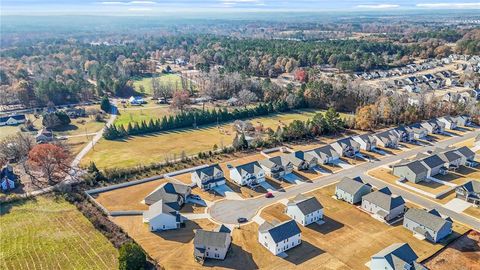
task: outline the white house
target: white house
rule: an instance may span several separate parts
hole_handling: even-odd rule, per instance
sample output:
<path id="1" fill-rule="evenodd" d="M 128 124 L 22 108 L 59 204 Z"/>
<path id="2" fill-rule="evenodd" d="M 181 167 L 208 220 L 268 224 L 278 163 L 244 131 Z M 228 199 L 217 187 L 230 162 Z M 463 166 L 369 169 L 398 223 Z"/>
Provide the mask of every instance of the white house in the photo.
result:
<path id="1" fill-rule="evenodd" d="M 149 210 L 145 211 L 143 214 L 143 222 L 149 224 L 150 231 L 159 231 L 175 229 L 179 228 L 182 221 L 179 212 L 173 208 L 168 204 L 163 202 L 163 200 L 160 200 L 149 206 Z"/>
<path id="2" fill-rule="evenodd" d="M 280 155 L 282 156 L 277 156 L 265 159 L 259 161 L 259 163 L 267 176 L 274 177 L 272 178 L 278 179 L 287 175 L 291 173 L 292 173 L 294 166 L 292 162 L 287 158 L 286 159 L 286 155 Z"/>
<path id="3" fill-rule="evenodd" d="M 139 105 L 144 104 L 146 103 L 144 99 L 142 97 L 138 96 L 131 96 L 129 99 L 129 103 L 132 105 Z"/>
<path id="4" fill-rule="evenodd" d="M 456 118 L 455 118 L 448 116 L 442 116 L 444 117 L 439 117 L 438 120 L 439 121 L 445 124 L 445 128 L 451 130 L 456 129 L 457 127 L 457 123 Z"/>
<path id="5" fill-rule="evenodd" d="M 259 228 L 258 237 L 258 241 L 273 254 L 277 255 L 286 251 L 300 244 L 301 244 L 301 231 L 300 229 L 294 220 L 290 220 L 280 223 L 275 222 L 271 223 L 265 221 Z"/>
<path id="6" fill-rule="evenodd" d="M 471 118 L 469 116 L 465 115 L 460 115 L 462 116 L 458 116 L 454 117 L 455 120 L 457 124 L 457 127 L 464 127 L 470 124 Z"/>
<path id="7" fill-rule="evenodd" d="M 229 164 L 227 166 L 229 170 L 230 174 L 230 179 L 241 186 L 249 185 L 247 186 L 255 186 L 264 181 L 265 181 L 265 172 L 261 166 L 257 161 L 256 161 L 245 164 L 234 167 Z"/>
<path id="8" fill-rule="evenodd" d="M 225 181 L 224 173 L 221 168 L 218 164 L 214 164 L 207 167 L 201 168 L 196 170 L 191 173 L 191 177 L 192 183 L 194 183 L 200 188 L 204 190 L 209 190 L 217 186 L 224 185 Z"/>
<path id="9" fill-rule="evenodd" d="M 25 123 L 26 119 L 25 115 L 21 114 L 23 115 L 15 115 L 0 117 L 0 126 L 9 126 L 18 125 L 24 123 Z"/>
<path id="10" fill-rule="evenodd" d="M 323 207 L 319 201 L 315 197 L 311 196 L 312 197 L 307 197 L 302 194 L 298 194 L 295 198 L 291 199 L 287 204 L 286 213 L 289 216 L 301 225 L 306 226 L 314 222 L 322 221 L 323 217 Z"/>
<path id="11" fill-rule="evenodd" d="M 424 266 L 416 262 L 418 257 L 411 247 L 406 243 L 397 243 L 393 244 L 377 253 L 371 257 L 370 265 L 369 266 L 371 270 L 427 270 Z"/>
<path id="12" fill-rule="evenodd" d="M 373 217 L 382 221 L 388 222 L 398 217 L 403 216 L 405 209 L 405 202 L 401 196 L 393 196 L 389 188 L 385 186 L 385 188 L 379 190 L 368 194 L 362 197 L 362 203 L 361 205 L 362 209 L 368 212 L 373 215 Z"/>
<path id="13" fill-rule="evenodd" d="M 372 151 L 376 148 L 377 142 L 373 135 L 369 134 L 362 134 L 364 135 L 354 136 L 353 139 L 360 144 L 360 149 L 363 150 L 368 151 Z"/>
<path id="14" fill-rule="evenodd" d="M 193 245 L 194 243 L 194 257 L 196 261 L 203 264 L 206 258 L 221 260 L 224 260 L 229 249 L 231 242 L 232 237 L 229 229 L 222 225 L 214 231 L 208 231 L 200 229 L 196 230 Z"/>

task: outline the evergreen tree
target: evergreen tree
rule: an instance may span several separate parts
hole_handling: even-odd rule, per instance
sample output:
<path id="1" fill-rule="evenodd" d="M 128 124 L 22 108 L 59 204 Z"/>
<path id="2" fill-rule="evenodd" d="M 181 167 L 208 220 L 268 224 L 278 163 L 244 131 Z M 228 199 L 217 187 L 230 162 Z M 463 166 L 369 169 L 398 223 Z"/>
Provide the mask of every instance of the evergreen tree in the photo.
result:
<path id="1" fill-rule="evenodd" d="M 111 105 L 109 100 L 107 96 L 105 96 L 102 98 L 101 105 L 101 109 L 107 113 L 110 113 L 111 111 Z"/>
<path id="2" fill-rule="evenodd" d="M 146 260 L 146 256 L 142 248 L 135 243 L 129 242 L 122 245 L 119 250 L 119 270 L 140 270 L 145 268 Z"/>

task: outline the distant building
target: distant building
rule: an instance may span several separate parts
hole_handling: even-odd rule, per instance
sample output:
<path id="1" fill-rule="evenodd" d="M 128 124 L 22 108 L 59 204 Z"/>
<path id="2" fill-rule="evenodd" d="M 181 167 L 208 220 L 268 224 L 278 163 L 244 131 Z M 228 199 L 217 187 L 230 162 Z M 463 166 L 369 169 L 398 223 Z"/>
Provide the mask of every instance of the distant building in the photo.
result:
<path id="1" fill-rule="evenodd" d="M 260 225 L 258 231 L 258 241 L 273 254 L 277 255 L 290 249 L 300 244 L 301 244 L 301 231 L 300 229 L 294 220 L 290 220 L 281 223 L 275 222 L 270 223 L 266 221 L 261 225 Z"/>
<path id="2" fill-rule="evenodd" d="M 43 128 L 38 131 L 36 136 L 35 137 L 36 142 L 40 144 L 43 143 L 47 143 L 53 141 L 55 138 L 53 134 L 54 133 L 50 131 L 45 128 Z"/>
<path id="3" fill-rule="evenodd" d="M 339 159 L 340 158 L 340 154 L 330 145 L 326 145 L 321 147 L 305 152 L 317 158 L 319 164 L 329 164 L 333 163 Z"/>
<path id="4" fill-rule="evenodd" d="M 323 217 L 323 207 L 316 197 L 311 196 L 307 197 L 302 194 L 298 194 L 297 196 L 290 200 L 287 204 L 286 214 L 299 223 L 304 226 L 306 226 L 314 222 L 322 221 Z"/>
<path id="5" fill-rule="evenodd" d="M 141 105 L 146 103 L 146 102 L 142 97 L 138 96 L 131 96 L 129 99 L 129 103 L 132 105 Z"/>
<path id="6" fill-rule="evenodd" d="M 3 192 L 11 190 L 15 188 L 15 184 L 16 176 L 14 173 L 13 168 L 11 165 L 7 164 L 2 168 L 0 170 L 0 185 Z"/>
<path id="7" fill-rule="evenodd" d="M 0 117 L 0 126 L 13 126 L 25 123 L 26 121 L 26 116 L 23 114 L 19 114 L 21 115 L 16 115 L 6 116 Z"/>

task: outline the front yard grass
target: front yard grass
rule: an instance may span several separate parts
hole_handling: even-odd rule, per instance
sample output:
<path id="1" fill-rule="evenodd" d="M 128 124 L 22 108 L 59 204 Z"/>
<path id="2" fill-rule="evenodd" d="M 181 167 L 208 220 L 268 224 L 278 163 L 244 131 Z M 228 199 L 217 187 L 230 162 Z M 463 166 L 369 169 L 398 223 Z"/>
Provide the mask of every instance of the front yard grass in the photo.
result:
<path id="1" fill-rule="evenodd" d="M 118 253 L 108 239 L 95 229 L 91 223 L 72 205 L 60 197 L 40 196 L 33 199 L 11 203 L 2 204 L 0 215 L 1 232 L 0 243 L 1 248 L 0 257 L 0 268 L 5 269 L 118 269 Z"/>

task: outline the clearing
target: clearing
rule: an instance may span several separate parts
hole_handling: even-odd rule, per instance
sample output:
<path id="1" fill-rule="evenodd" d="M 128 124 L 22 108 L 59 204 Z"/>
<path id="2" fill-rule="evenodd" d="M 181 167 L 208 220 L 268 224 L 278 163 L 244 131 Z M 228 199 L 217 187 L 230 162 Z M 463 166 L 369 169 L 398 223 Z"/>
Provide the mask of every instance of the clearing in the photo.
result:
<path id="1" fill-rule="evenodd" d="M 174 87 L 173 88 L 177 90 L 182 88 L 182 84 L 180 76 L 175 74 L 163 74 L 158 76 L 159 81 L 162 83 L 170 84 Z M 147 78 L 142 78 L 135 80 L 134 79 L 133 85 L 135 89 L 137 92 L 141 92 L 140 88 L 142 85 L 145 90 L 145 94 L 153 94 L 152 85 L 152 78 L 150 77 L 145 77 Z"/>

